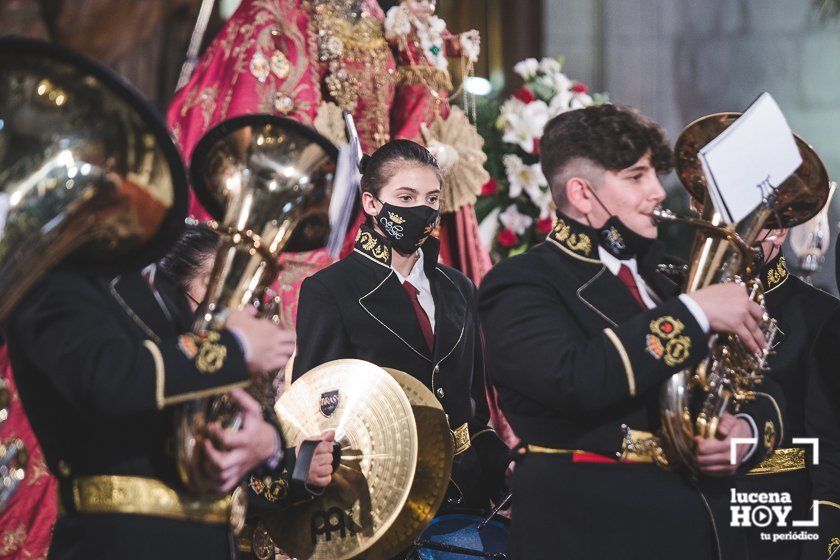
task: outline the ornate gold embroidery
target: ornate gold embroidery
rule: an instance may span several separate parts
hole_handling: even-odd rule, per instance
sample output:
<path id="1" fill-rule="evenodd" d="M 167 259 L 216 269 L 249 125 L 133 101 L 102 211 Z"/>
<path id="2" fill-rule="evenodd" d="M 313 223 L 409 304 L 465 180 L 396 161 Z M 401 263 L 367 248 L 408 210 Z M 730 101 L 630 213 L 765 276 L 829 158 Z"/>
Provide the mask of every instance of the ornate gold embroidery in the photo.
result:
<path id="1" fill-rule="evenodd" d="M 353 112 L 360 98 L 370 104 L 362 113 L 354 113 L 356 124 L 363 141 L 371 141 L 375 149 L 389 140 L 389 112 L 390 90 L 394 80 L 392 69 L 388 68 L 388 60 L 393 57 L 384 36 L 382 22 L 373 17 L 365 3 L 348 0 L 315 0 L 312 4 L 310 22 L 310 36 L 315 37 L 318 62 L 327 63 L 327 74 L 324 80 L 330 95 L 342 109 Z"/>
<path id="2" fill-rule="evenodd" d="M 574 252 L 585 256 L 589 256 L 592 250 L 592 242 L 590 237 L 584 233 L 572 233 L 571 228 L 563 219 L 558 218 L 550 236 L 567 248 Z"/>
<path id="3" fill-rule="evenodd" d="M 219 332 L 209 331 L 206 337 L 201 343 L 196 361 L 196 366 L 199 371 L 203 373 L 214 373 L 222 367 L 226 358 L 227 352 L 227 348 L 218 342 L 220 338 Z"/>
<path id="4" fill-rule="evenodd" d="M 650 331 L 654 334 L 665 339 L 670 339 L 680 334 L 684 329 L 684 325 L 681 321 L 670 316 L 663 316 L 652 321 L 649 325 Z"/>
<path id="5" fill-rule="evenodd" d="M 691 345 L 691 340 L 684 335 L 668 340 L 665 349 L 665 363 L 670 367 L 678 366 L 686 361 L 690 355 Z"/>
<path id="6" fill-rule="evenodd" d="M 178 340 L 178 346 L 182 353 L 187 357 L 195 360 L 196 368 L 202 373 L 214 373 L 221 369 L 227 356 L 227 349 L 223 344 L 219 343 L 220 335 L 217 331 L 209 331 L 202 335 L 198 335 L 191 333 L 181 335 Z"/>
<path id="7" fill-rule="evenodd" d="M 775 266 L 769 267 L 765 273 L 765 281 L 767 289 L 771 289 L 782 283 L 787 278 L 789 273 L 786 265 L 786 261 L 784 257 L 780 257 Z"/>
<path id="8" fill-rule="evenodd" d="M 348 142 L 347 138 L 341 109 L 334 102 L 322 102 L 319 106 L 313 124 L 316 130 L 333 142 L 336 146 L 340 146 Z"/>
<path id="9" fill-rule="evenodd" d="M 453 85 L 449 73 L 434 67 L 428 66 L 401 66 L 397 68 L 396 80 L 398 84 L 402 85 L 411 86 L 424 85 L 436 91 L 444 90 L 449 91 L 453 89 Z"/>
<path id="10" fill-rule="evenodd" d="M 264 496 L 266 500 L 273 503 L 285 498 L 288 492 L 288 483 L 284 480 L 280 478 L 270 480 L 267 485 Z"/>
<path id="11" fill-rule="evenodd" d="M 8 530 L 4 531 L 2 539 L 0 542 L 0 555 L 8 555 L 20 549 L 25 542 L 27 533 L 23 524 L 12 530 Z"/>
<path id="12" fill-rule="evenodd" d="M 749 475 L 770 474 L 806 469 L 805 454 L 805 450 L 801 448 L 782 448 L 773 452 L 762 461 L 755 467 L 748 472 Z"/>
<path id="13" fill-rule="evenodd" d="M 387 264 L 390 262 L 390 249 L 369 232 L 361 230 L 357 233 L 356 243 L 363 253 Z"/>
<path id="14" fill-rule="evenodd" d="M 393 212 L 389 212 L 388 214 L 391 220 L 398 224 L 403 224 L 405 220 L 401 217 Z"/>
<path id="15" fill-rule="evenodd" d="M 772 421 L 768 420 L 765 423 L 763 440 L 765 448 L 768 453 L 772 452 L 774 446 L 776 435 L 775 427 Z"/>
<path id="16" fill-rule="evenodd" d="M 827 551 L 828 551 L 829 556 L 835 552 L 839 547 L 840 549 L 840 537 L 836 537 L 832 538 L 828 545 Z"/>

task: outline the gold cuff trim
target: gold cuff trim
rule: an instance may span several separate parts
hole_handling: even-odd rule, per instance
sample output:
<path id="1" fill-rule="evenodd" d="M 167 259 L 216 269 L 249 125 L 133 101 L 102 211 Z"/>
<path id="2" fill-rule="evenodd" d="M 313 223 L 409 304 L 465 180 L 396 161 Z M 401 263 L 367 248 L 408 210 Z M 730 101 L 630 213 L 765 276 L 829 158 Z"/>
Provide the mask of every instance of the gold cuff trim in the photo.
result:
<path id="1" fill-rule="evenodd" d="M 635 379 L 631 363 L 628 355 L 623 345 L 616 334 L 610 329 L 608 328 L 603 331 L 614 345 L 619 354 L 625 369 L 628 385 L 629 392 L 630 396 L 636 396 L 636 386 Z"/>
<path id="2" fill-rule="evenodd" d="M 493 429 L 488 427 L 477 432 L 470 437 L 470 441 L 472 441 L 477 438 L 477 437 L 486 433 L 496 433 Z"/>
<path id="3" fill-rule="evenodd" d="M 754 475 L 775 474 L 806 469 L 805 450 L 801 448 L 783 448 L 778 449 L 773 452 L 756 466 L 747 473 L 749 475 Z"/>
<path id="4" fill-rule="evenodd" d="M 152 356 L 155 366 L 155 375 L 156 379 L 155 388 L 155 401 L 157 409 L 162 409 L 165 404 L 164 394 L 165 376 L 164 360 L 161 352 L 158 346 L 150 340 L 146 340 L 142 343 Z"/>
<path id="5" fill-rule="evenodd" d="M 247 386 L 251 383 L 250 379 L 236 383 L 197 391 L 194 391 L 178 395 L 167 397 L 163 399 L 164 406 L 168 406 L 192 400 L 229 392 L 236 388 L 242 388 Z"/>
<path id="6" fill-rule="evenodd" d="M 97 475 L 78 478 L 72 481 L 72 493 L 75 512 L 88 514 L 109 513 L 135 514 L 195 521 L 210 524 L 229 524 L 234 525 L 239 522 L 238 516 L 243 505 L 240 498 L 247 496 L 241 491 L 221 497 L 210 497 L 181 494 L 160 480 L 140 477 L 108 475 Z"/>
<path id="7" fill-rule="evenodd" d="M 820 505 L 825 505 L 831 507 L 833 507 L 839 510 L 840 510 L 840 504 L 838 504 L 834 502 L 826 500 L 816 500 L 816 503 Z"/>
<path id="8" fill-rule="evenodd" d="M 471 444 L 469 431 L 467 422 L 452 431 L 454 443 L 454 453 L 456 456 L 464 452 L 470 448 Z"/>

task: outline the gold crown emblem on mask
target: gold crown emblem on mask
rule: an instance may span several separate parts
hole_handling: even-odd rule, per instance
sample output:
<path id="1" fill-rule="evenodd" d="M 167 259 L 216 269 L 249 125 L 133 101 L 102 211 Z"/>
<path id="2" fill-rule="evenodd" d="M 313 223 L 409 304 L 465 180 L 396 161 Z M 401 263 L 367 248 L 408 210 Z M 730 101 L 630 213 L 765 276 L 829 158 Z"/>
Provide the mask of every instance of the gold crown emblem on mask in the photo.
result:
<path id="1" fill-rule="evenodd" d="M 397 224 L 403 224 L 405 220 L 401 217 L 400 216 L 393 213 L 394 212 L 389 212 L 388 215 L 391 220 Z"/>

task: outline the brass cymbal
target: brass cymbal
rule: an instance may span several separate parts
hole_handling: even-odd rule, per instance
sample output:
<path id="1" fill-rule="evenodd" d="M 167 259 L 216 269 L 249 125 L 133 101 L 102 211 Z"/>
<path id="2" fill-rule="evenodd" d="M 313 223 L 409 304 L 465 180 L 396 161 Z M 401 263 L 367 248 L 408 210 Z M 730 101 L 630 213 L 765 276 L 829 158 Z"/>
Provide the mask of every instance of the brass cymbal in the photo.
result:
<path id="1" fill-rule="evenodd" d="M 340 466 L 334 473 L 332 481 L 320 497 L 263 520 L 267 530 L 278 547 L 297 559 L 344 560 L 357 557 L 375 544 L 394 524 L 408 499 L 417 464 L 418 436 L 411 404 L 398 383 L 381 368 L 360 360 L 345 359 L 329 362 L 307 372 L 282 395 L 274 407 L 288 447 L 295 447 L 306 438 L 319 437 L 325 430 L 334 430 L 342 451 Z"/>
<path id="2" fill-rule="evenodd" d="M 446 416 L 440 403 L 423 383 L 405 372 L 389 368 L 383 368 L 399 383 L 411 403 L 417 426 L 419 450 L 416 472 L 409 496 L 395 523 L 376 544 L 357 558 L 368 560 L 390 559 L 396 556 L 413 542 L 429 524 L 439 509 L 448 488 L 454 454 L 454 442 Z"/>
<path id="3" fill-rule="evenodd" d="M 820 158 L 813 148 L 797 135 L 793 134 L 803 161 L 799 168 L 777 188 L 775 208 L 778 212 L 767 221 L 767 228 L 790 228 L 805 222 L 811 218 L 823 208 L 828 199 L 829 187 L 828 174 Z M 704 203 L 707 189 L 705 174 L 702 170 L 699 155 L 700 150 L 740 117 L 742 113 L 732 112 L 726 112 L 708 115 L 697 119 L 687 126 L 676 141 L 674 152 L 677 175 L 692 197 L 699 202 Z"/>

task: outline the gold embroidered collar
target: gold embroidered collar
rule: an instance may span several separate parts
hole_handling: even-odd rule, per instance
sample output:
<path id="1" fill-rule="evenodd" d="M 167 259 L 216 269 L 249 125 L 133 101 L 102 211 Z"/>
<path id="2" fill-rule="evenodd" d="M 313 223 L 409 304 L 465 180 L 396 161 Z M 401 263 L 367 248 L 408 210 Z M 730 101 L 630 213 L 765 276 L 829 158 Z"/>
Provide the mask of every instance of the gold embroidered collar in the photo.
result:
<path id="1" fill-rule="evenodd" d="M 361 254 L 376 263 L 389 268 L 391 267 L 391 248 L 384 238 L 367 225 L 362 225 L 359 230 L 356 237 L 354 247 L 354 251 Z"/>
<path id="2" fill-rule="evenodd" d="M 389 269 L 391 268 L 392 249 L 387 239 L 378 233 L 367 224 L 360 227 L 355 240 L 354 251 L 373 262 Z M 433 236 L 429 236 L 423 244 L 421 248 L 426 269 L 433 269 L 438 261 L 439 247 L 439 240 Z"/>
<path id="3" fill-rule="evenodd" d="M 596 239 L 594 230 L 582 224 L 563 215 L 559 215 L 555 220 L 554 227 L 547 237 L 547 241 L 555 245 L 568 254 L 582 260 L 595 263 L 600 262 L 597 252 L 597 245 L 592 240 Z"/>
<path id="4" fill-rule="evenodd" d="M 761 280 L 766 293 L 782 285 L 789 278 L 789 273 L 784 256 L 779 256 L 763 266 L 761 273 Z"/>

